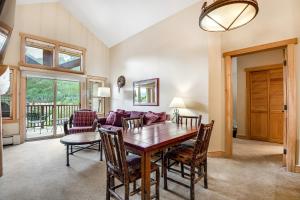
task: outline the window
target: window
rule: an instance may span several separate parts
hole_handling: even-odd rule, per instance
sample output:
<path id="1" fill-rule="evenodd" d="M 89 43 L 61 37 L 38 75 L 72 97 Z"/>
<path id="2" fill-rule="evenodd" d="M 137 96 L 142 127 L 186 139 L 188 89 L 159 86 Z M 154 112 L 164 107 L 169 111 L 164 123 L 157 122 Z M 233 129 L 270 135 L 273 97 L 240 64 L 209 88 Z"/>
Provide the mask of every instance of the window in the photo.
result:
<path id="1" fill-rule="evenodd" d="M 1 52 L 6 42 L 8 36 L 4 33 L 2 32 L 0 32 L 0 50 Z"/>
<path id="2" fill-rule="evenodd" d="M 8 39 L 10 35 L 10 31 L 9 31 L 6 29 L 2 27 L 0 27 L 0 61 L 2 61 L 4 56 L 5 50 L 7 45 Z"/>
<path id="3" fill-rule="evenodd" d="M 98 88 L 104 86 L 104 81 L 99 79 L 99 80 L 92 79 L 88 79 L 87 84 L 87 91 L 88 107 L 92 110 L 98 111 L 96 112 L 99 114 L 103 114 L 103 110 L 104 110 L 102 102 L 100 97 L 98 97 Z"/>
<path id="4" fill-rule="evenodd" d="M 10 71 L 10 86 L 8 90 L 5 94 L 1 96 L 1 104 L 2 116 L 4 120 L 4 122 L 17 119 L 16 118 L 16 78 L 16 70 L 15 68 L 11 68 Z"/>
<path id="5" fill-rule="evenodd" d="M 43 38 L 26 34 L 20 33 L 23 46 L 21 52 L 22 58 L 20 64 L 26 67 L 35 67 L 44 68 L 50 70 L 64 71 L 76 73 L 84 73 L 84 69 L 83 62 L 85 54 L 85 49 L 77 46 L 67 44 L 53 40 Z"/>
<path id="6" fill-rule="evenodd" d="M 60 50 L 60 52 L 58 54 L 58 61 L 59 67 L 60 67 L 71 70 L 77 71 L 81 71 L 82 61 L 82 53 L 81 51 L 77 51 L 69 48 L 65 48 L 61 47 Z"/>

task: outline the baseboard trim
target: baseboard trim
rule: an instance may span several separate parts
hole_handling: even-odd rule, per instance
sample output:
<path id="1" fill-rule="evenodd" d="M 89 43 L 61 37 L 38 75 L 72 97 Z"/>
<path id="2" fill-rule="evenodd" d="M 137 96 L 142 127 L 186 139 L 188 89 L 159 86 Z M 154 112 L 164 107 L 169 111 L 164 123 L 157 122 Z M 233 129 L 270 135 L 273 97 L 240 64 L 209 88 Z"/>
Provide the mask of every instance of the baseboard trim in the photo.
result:
<path id="1" fill-rule="evenodd" d="M 208 152 L 208 157 L 214 157 L 212 158 L 219 157 L 225 157 L 225 152 L 221 151 L 216 151 L 214 152 Z"/>
<path id="2" fill-rule="evenodd" d="M 236 138 L 241 139 L 245 139 L 249 140 L 251 138 L 247 137 L 249 136 L 237 135 Z"/>
<path id="3" fill-rule="evenodd" d="M 300 173 L 300 165 L 296 165 L 298 166 L 295 166 L 295 171 L 296 173 Z"/>

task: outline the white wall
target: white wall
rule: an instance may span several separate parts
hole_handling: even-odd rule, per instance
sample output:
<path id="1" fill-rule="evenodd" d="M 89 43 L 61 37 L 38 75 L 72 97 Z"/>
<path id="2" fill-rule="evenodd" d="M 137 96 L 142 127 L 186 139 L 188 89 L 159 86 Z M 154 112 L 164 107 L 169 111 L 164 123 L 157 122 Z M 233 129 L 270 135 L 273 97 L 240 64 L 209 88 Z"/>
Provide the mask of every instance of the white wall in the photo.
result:
<path id="1" fill-rule="evenodd" d="M 112 97 L 112 109 L 122 108 L 128 110 L 137 110 L 146 111 L 150 110 L 157 111 L 165 111 L 172 113 L 169 105 L 173 97 L 177 96 L 183 98 L 188 108 L 181 111 L 181 113 L 194 114 L 202 113 L 206 122 L 208 117 L 208 104 L 209 94 L 208 90 L 209 74 L 209 64 L 214 65 L 221 66 L 221 52 L 220 47 L 221 43 L 219 34 L 210 36 L 205 32 L 200 30 L 197 24 L 198 22 L 200 4 L 196 4 L 150 28 L 112 48 L 110 52 L 111 74 L 111 80 L 113 84 Z M 150 78 L 160 78 L 160 106 L 155 107 L 133 106 L 133 91 L 132 82 Z M 223 150 L 223 141 L 219 134 L 215 133 L 212 140 L 211 150 Z M 119 93 L 116 85 L 117 77 L 123 74 L 127 80 L 126 85 Z M 208 43 L 216 49 L 220 51 L 218 55 L 214 50 L 212 57 L 208 47 Z"/>
<path id="2" fill-rule="evenodd" d="M 87 49 L 86 62 L 86 70 L 88 75 L 107 77 L 109 76 L 109 49 L 92 33 L 82 24 L 69 13 L 58 3 L 44 3 L 40 4 L 17 5 L 16 12 L 15 25 L 11 40 L 9 44 L 4 62 L 4 64 L 13 65 L 18 65 L 20 57 L 20 38 L 19 33 L 22 32 L 45 37 L 80 46 Z M 19 134 L 19 130 L 18 123 L 14 123 L 12 124 L 4 124 L 4 135 L 12 135 Z M 19 105 L 19 100 L 16 104 Z"/>
<path id="3" fill-rule="evenodd" d="M 273 50 L 271 51 L 263 52 L 252 54 L 237 57 L 237 66 L 236 89 L 236 93 L 233 93 L 237 96 L 235 97 L 236 101 L 236 116 L 237 126 L 238 128 L 237 135 L 244 136 L 248 135 L 247 134 L 247 128 L 246 124 L 247 120 L 247 107 L 246 103 L 247 97 L 246 78 L 246 74 L 245 69 L 248 68 L 256 67 L 275 64 L 283 64 L 283 50 Z"/>
<path id="4" fill-rule="evenodd" d="M 222 50 L 226 51 L 238 49 L 256 45 L 268 43 L 272 42 L 296 37 L 300 38 L 300 28 L 299 24 L 300 14 L 299 12 L 300 2 L 299 0 L 259 0 L 260 11 L 256 19 L 247 25 L 238 29 L 228 32 L 222 34 Z M 297 66 L 299 65 L 300 55 L 300 48 L 297 44 L 296 58 Z M 300 96 L 300 79 L 297 78 L 297 98 L 299 102 Z M 299 140 L 300 134 L 299 130 L 300 126 L 300 118 L 298 116 L 298 145 L 299 147 L 300 142 Z M 299 67 L 295 67 L 297 68 L 297 76 L 300 77 L 300 72 Z M 298 103 L 297 108 L 299 114 L 300 108 Z M 300 153 L 298 153 L 299 157 L 298 162 L 300 161 Z M 300 148 L 298 147 L 298 152 L 299 152 Z"/>

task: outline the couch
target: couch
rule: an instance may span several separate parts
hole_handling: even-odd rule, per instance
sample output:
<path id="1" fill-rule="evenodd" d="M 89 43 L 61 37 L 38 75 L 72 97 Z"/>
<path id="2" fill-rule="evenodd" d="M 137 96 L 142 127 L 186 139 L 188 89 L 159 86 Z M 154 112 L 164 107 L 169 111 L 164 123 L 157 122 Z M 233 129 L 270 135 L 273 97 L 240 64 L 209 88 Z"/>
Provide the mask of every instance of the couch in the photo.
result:
<path id="1" fill-rule="evenodd" d="M 98 123 L 100 128 L 101 127 L 107 129 L 115 130 L 122 129 L 122 122 L 123 118 L 137 118 L 142 117 L 144 126 L 148 126 L 153 124 L 162 123 L 168 120 L 170 120 L 170 116 L 164 112 L 160 112 L 158 113 L 150 111 L 146 112 L 134 111 L 128 111 L 120 109 L 115 110 L 117 111 L 110 111 L 107 116 L 103 118 L 99 118 Z"/>

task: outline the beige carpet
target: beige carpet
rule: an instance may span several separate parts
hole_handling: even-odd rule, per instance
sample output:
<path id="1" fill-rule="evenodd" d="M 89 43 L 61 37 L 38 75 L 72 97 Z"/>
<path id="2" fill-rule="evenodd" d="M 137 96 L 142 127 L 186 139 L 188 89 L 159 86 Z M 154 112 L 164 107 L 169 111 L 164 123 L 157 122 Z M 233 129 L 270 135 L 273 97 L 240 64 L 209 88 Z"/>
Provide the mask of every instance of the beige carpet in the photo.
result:
<path id="1" fill-rule="evenodd" d="M 98 161 L 100 155 L 96 152 L 83 152 L 71 157 L 69 168 L 65 166 L 65 147 L 60 143 L 58 139 L 30 142 L 17 146 L 7 147 L 4 151 L 5 173 L 4 177 L 0 178 L 0 200 L 100 200 L 105 199 L 105 163 Z M 300 200 L 300 174 L 287 173 L 281 166 L 281 156 L 279 155 L 282 151 L 281 146 L 275 144 L 237 139 L 234 142 L 234 155 L 233 159 L 210 158 L 208 167 L 209 171 L 209 190 L 202 189 L 203 182 L 198 183 L 196 187 L 196 199 L 211 200 L 225 200 L 229 199 L 240 200 L 258 200 L 262 199 L 271 200 Z M 161 199 L 169 200 L 185 199 L 168 191 L 164 191 L 161 186 Z M 189 195 L 189 190 L 173 184 L 170 184 L 169 188 L 184 196 L 188 199 Z M 138 194 L 131 199 L 141 199 Z"/>

